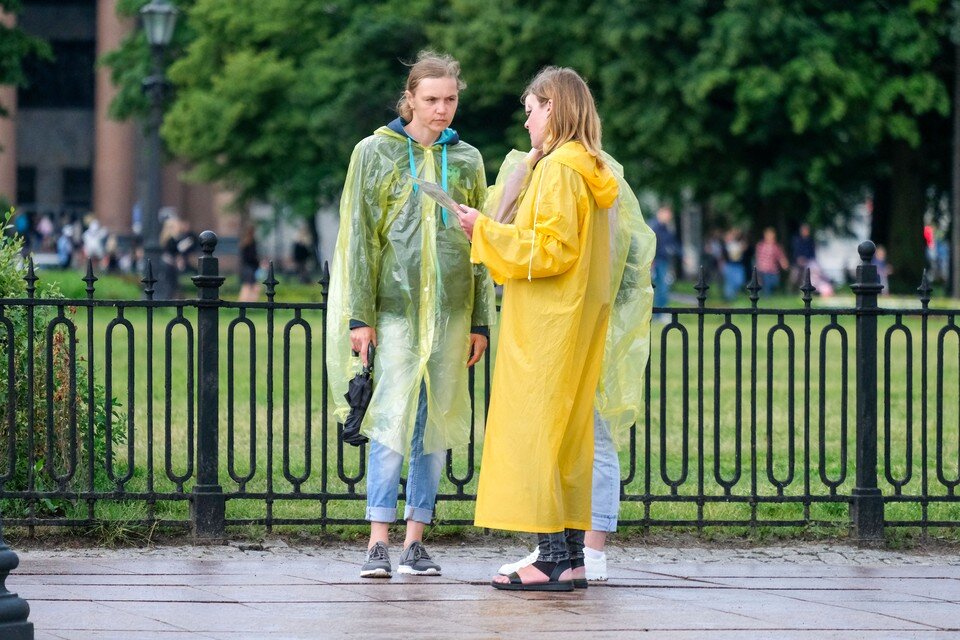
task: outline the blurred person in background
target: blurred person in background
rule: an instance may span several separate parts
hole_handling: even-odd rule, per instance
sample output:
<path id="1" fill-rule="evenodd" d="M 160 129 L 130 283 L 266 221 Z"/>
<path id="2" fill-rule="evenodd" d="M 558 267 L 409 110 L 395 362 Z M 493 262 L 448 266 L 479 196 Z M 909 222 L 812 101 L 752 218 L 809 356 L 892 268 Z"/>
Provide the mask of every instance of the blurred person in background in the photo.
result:
<path id="1" fill-rule="evenodd" d="M 780 287 L 780 274 L 781 270 L 785 271 L 789 269 L 789 263 L 783 249 L 777 241 L 776 230 L 772 227 L 766 227 L 763 233 L 763 239 L 756 245 L 754 259 L 764 295 L 770 295 Z"/>

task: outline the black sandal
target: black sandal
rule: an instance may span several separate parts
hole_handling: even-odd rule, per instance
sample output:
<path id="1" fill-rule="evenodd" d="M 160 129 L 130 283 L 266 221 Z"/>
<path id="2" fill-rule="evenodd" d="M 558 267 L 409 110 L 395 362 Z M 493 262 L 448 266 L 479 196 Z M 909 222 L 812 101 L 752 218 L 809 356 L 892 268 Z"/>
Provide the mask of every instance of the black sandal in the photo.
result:
<path id="1" fill-rule="evenodd" d="M 586 578 L 573 578 L 573 584 L 575 589 L 588 589 L 588 582 Z M 572 569 L 580 568 L 585 566 L 585 558 L 578 558 L 576 559 L 571 559 L 570 564 Z"/>
<path id="2" fill-rule="evenodd" d="M 531 565 L 549 577 L 546 582 L 524 583 L 517 572 L 512 573 L 508 576 L 510 583 L 501 583 L 492 580 L 490 585 L 499 590 L 564 592 L 574 590 L 574 581 L 570 580 L 562 581 L 558 579 L 563 572 L 571 568 L 570 560 L 565 560 L 558 563 L 536 561 Z"/>

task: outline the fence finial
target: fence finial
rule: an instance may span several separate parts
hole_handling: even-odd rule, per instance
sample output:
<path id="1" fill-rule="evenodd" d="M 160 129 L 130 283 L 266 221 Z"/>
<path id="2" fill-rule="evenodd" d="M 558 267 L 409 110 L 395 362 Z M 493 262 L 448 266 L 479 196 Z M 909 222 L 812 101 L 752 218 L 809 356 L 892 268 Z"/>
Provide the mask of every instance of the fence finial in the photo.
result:
<path id="1" fill-rule="evenodd" d="M 807 306 L 811 303 L 813 294 L 819 291 L 812 285 L 811 278 L 811 273 L 809 268 L 806 268 L 804 272 L 804 282 L 800 289 L 802 293 L 802 299 Z"/>
<path id="2" fill-rule="evenodd" d="M 205 230 L 199 235 L 199 239 L 203 253 L 208 256 L 212 256 L 213 252 L 214 252 L 218 242 L 218 237 L 213 231 Z"/>
<path id="3" fill-rule="evenodd" d="M 93 298 L 95 291 L 94 284 L 98 279 L 94 274 L 92 263 L 92 259 L 88 258 L 87 263 L 87 271 L 85 277 L 82 279 L 87 283 L 86 292 L 89 299 Z"/>
<path id="4" fill-rule="evenodd" d="M 153 276 L 152 264 L 152 260 L 148 258 L 146 262 L 144 277 L 140 280 L 144 287 L 144 292 L 148 300 L 153 300 L 154 286 L 158 280 Z"/>
<path id="5" fill-rule="evenodd" d="M 917 289 L 923 307 L 926 308 L 930 302 L 932 289 L 930 285 L 927 271 L 925 268 L 922 273 L 921 284 Z"/>

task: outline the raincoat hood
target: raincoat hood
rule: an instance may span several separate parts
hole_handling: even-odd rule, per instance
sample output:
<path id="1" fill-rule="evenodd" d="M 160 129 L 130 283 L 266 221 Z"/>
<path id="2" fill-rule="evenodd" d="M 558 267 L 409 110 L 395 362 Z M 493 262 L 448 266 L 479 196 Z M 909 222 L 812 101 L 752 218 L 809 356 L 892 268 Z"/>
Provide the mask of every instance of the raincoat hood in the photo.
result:
<path id="1" fill-rule="evenodd" d="M 444 145 L 454 145 L 460 142 L 458 133 L 453 128 L 447 128 L 441 134 L 437 141 L 431 146 Z M 408 123 L 400 117 L 398 117 L 386 125 L 386 129 L 397 134 L 403 138 L 416 142 L 406 131 L 403 127 Z M 376 132 L 379 134 L 387 134 L 382 128 Z"/>
<path id="2" fill-rule="evenodd" d="M 590 189 L 598 205 L 602 209 L 610 208 L 618 197 L 619 187 L 616 178 L 608 166 L 599 167 L 596 157 L 591 155 L 581 143 L 572 141 L 562 145 L 549 155 L 550 160 L 561 163 L 579 173 Z"/>

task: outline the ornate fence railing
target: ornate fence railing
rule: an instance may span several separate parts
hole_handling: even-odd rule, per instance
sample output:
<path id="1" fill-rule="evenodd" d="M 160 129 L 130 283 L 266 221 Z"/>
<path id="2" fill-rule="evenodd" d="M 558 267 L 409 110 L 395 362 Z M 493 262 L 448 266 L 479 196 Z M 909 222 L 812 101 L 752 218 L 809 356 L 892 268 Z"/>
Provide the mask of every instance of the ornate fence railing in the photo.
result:
<path id="1" fill-rule="evenodd" d="M 265 283 L 266 302 L 240 303 L 222 300 L 215 234 L 205 231 L 192 300 L 154 300 L 152 275 L 145 276 L 143 300 L 97 300 L 95 275 L 88 269 L 86 299 L 68 300 L 45 295 L 30 264 L 26 273 L 26 298 L 0 299 L 0 399 L 4 403 L 0 439 L 0 497 L 7 526 L 88 526 L 110 521 L 191 528 L 198 537 L 220 537 L 229 525 L 330 525 L 363 523 L 365 448 L 346 447 L 337 439 L 339 426 L 329 418 L 325 352 L 326 277 L 317 288 L 317 302 L 275 302 L 277 282 L 271 271 Z M 749 307 L 708 306 L 708 285 L 700 279 L 695 304 L 655 309 L 650 360 L 643 383 L 647 401 L 639 421 L 621 437 L 622 525 L 706 527 L 833 526 L 848 524 L 860 539 L 877 539 L 886 527 L 950 527 L 960 525 L 960 310 L 931 308 L 931 289 L 924 278 L 916 305 L 892 309 L 879 306 L 880 286 L 871 243 L 862 244 L 852 307 L 813 305 L 816 291 L 807 278 L 796 308 L 763 308 L 756 276 L 748 287 Z M 491 375 L 490 357 L 469 374 L 474 423 L 469 446 L 449 452 L 436 513 L 438 523 L 470 524 Z"/>

